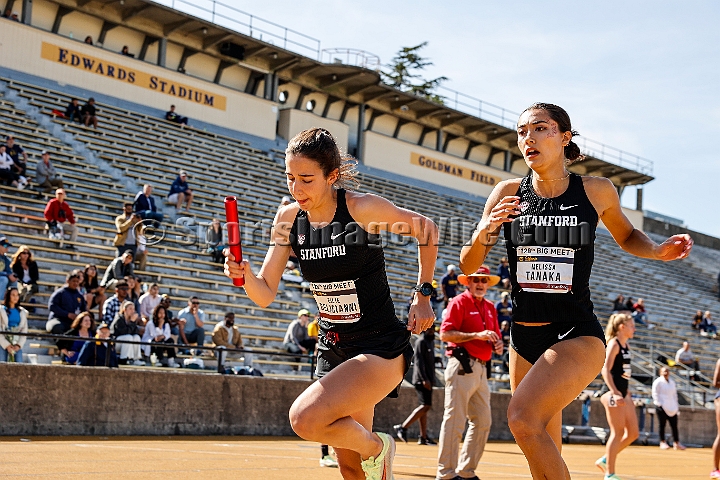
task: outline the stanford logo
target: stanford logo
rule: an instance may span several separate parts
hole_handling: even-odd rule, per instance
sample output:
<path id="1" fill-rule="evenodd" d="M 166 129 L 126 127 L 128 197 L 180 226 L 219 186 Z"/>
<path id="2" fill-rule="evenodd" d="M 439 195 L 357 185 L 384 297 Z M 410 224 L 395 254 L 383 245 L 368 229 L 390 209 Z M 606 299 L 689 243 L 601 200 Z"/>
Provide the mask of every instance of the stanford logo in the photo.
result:
<path id="1" fill-rule="evenodd" d="M 525 201 L 522 201 L 519 206 L 521 213 L 524 212 L 529 207 L 529 203 Z"/>
<path id="2" fill-rule="evenodd" d="M 298 237 L 298 243 L 299 245 L 303 245 L 305 241 L 306 236 L 304 235 L 306 234 L 299 234 Z"/>

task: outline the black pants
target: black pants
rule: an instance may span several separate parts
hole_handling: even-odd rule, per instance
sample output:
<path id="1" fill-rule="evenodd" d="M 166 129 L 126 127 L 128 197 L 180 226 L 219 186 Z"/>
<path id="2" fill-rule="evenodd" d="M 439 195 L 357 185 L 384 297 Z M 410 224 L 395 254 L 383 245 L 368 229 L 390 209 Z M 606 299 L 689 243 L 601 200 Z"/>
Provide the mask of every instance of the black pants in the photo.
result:
<path id="1" fill-rule="evenodd" d="M 160 346 L 163 345 L 174 345 L 175 343 L 171 337 L 160 342 L 152 342 L 155 344 L 151 346 L 151 354 L 154 353 L 157 357 L 158 361 L 161 361 L 166 354 L 168 358 L 175 358 L 176 354 L 175 349 L 169 346 Z"/>
<path id="2" fill-rule="evenodd" d="M 661 441 L 665 441 L 665 431 L 666 421 L 669 421 L 672 430 L 673 438 L 675 443 L 679 443 L 679 436 L 677 424 L 677 414 L 673 416 L 668 416 L 666 412 L 662 408 L 658 406 L 657 411 L 659 423 L 659 433 Z"/>

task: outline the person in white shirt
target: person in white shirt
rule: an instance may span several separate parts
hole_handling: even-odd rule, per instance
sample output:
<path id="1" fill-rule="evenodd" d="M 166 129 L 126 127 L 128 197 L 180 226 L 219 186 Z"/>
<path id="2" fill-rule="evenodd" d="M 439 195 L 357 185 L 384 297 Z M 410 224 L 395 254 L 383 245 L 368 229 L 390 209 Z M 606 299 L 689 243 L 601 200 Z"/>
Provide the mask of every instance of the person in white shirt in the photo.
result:
<path id="1" fill-rule="evenodd" d="M 665 430 L 666 422 L 670 422 L 673 438 L 673 448 L 676 450 L 685 450 L 686 447 L 680 443 L 677 422 L 677 418 L 679 411 L 679 406 L 675 381 L 669 377 L 669 369 L 663 366 L 660 370 L 660 376 L 652 383 L 652 394 L 653 402 L 657 408 L 659 424 L 660 446 L 661 449 L 668 449 L 669 445 L 665 440 Z"/>
<path id="2" fill-rule="evenodd" d="M 14 187 L 19 188 L 20 182 L 20 176 L 13 168 L 15 164 L 9 154 L 7 154 L 5 145 L 3 143 L 0 147 L 0 179 L 3 180 Z"/>
<path id="3" fill-rule="evenodd" d="M 160 303 L 162 298 L 159 294 L 159 286 L 154 282 L 150 287 L 148 291 L 139 297 L 140 313 L 144 321 L 147 322 L 151 320 L 153 312 Z"/>
<path id="4" fill-rule="evenodd" d="M 151 346 L 143 346 L 144 351 L 147 356 L 156 355 L 158 363 L 172 368 L 178 366 L 175 360 L 176 353 L 174 348 L 172 347 L 175 343 L 171 336 L 170 325 L 166 322 L 167 318 L 167 311 L 164 306 L 158 305 L 153 310 L 150 320 L 147 324 L 143 341 L 155 344 Z"/>

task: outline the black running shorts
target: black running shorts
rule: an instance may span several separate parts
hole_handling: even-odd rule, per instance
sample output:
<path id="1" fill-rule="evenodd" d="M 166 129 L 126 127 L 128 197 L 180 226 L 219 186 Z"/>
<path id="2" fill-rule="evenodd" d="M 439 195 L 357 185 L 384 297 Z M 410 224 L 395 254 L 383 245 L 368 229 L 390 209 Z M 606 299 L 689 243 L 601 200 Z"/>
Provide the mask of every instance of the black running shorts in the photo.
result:
<path id="1" fill-rule="evenodd" d="M 596 320 L 587 322 L 573 323 L 554 322 L 546 325 L 538 326 L 527 326 L 512 322 L 511 326 L 510 345 L 521 357 L 530 363 L 534 365 L 544 352 L 559 342 L 585 336 L 597 337 L 605 344 L 605 337 L 603 329 L 599 322 Z"/>

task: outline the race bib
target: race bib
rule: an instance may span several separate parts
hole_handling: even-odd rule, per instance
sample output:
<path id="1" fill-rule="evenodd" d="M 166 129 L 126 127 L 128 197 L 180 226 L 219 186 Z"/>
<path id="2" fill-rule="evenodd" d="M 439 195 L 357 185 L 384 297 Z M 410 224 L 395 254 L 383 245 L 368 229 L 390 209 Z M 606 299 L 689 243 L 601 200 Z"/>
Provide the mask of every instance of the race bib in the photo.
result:
<path id="1" fill-rule="evenodd" d="M 361 315 L 355 282 L 352 279 L 347 281 L 320 283 L 310 283 L 310 288 L 317 304 L 320 317 L 329 322 L 338 323 L 352 323 L 356 322 L 360 319 Z"/>
<path id="2" fill-rule="evenodd" d="M 553 293 L 566 293 L 572 290 L 574 255 L 574 249 L 555 247 L 525 246 L 517 246 L 517 280 L 522 290 L 530 292 Z"/>

